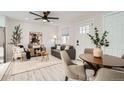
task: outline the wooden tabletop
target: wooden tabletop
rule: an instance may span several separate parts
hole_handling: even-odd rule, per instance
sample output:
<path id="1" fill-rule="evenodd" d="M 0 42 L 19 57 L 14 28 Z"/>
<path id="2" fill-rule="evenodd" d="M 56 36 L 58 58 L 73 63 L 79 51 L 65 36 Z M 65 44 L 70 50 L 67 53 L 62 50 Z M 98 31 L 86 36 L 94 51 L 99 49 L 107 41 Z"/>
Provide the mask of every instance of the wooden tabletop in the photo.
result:
<path id="1" fill-rule="evenodd" d="M 90 63 L 95 64 L 106 66 L 111 66 L 120 67 L 124 67 L 124 59 L 121 59 L 121 58 L 109 55 L 104 55 L 100 58 L 97 58 L 95 57 L 91 54 L 81 54 L 79 57 L 83 60 Z"/>

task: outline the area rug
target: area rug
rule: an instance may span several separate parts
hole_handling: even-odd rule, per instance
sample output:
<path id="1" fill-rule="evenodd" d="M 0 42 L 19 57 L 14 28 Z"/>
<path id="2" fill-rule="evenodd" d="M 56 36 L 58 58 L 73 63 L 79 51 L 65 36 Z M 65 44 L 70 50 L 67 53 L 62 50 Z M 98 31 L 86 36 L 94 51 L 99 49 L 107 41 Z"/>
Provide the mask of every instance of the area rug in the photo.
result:
<path id="1" fill-rule="evenodd" d="M 12 70 L 12 74 L 10 75 L 13 75 L 26 72 L 29 71 L 30 71 L 43 68 L 48 67 L 54 65 L 60 64 L 62 62 L 56 61 L 53 62 L 47 61 L 42 62 L 38 61 L 26 61 L 22 62 L 14 62 L 13 65 Z"/>

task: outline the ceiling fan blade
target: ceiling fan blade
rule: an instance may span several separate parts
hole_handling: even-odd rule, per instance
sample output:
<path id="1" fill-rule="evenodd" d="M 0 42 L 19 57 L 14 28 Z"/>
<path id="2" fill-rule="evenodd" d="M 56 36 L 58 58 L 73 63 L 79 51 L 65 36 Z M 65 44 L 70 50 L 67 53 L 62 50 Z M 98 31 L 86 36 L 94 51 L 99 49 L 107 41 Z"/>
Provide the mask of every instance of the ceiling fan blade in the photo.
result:
<path id="1" fill-rule="evenodd" d="M 36 18 L 33 20 L 38 20 L 43 18 Z"/>
<path id="2" fill-rule="evenodd" d="M 44 17 L 40 15 L 32 12 L 28 12 L 31 14 L 41 17 Z"/>
<path id="3" fill-rule="evenodd" d="M 54 17 L 47 17 L 47 19 L 58 19 L 60 18 Z"/>

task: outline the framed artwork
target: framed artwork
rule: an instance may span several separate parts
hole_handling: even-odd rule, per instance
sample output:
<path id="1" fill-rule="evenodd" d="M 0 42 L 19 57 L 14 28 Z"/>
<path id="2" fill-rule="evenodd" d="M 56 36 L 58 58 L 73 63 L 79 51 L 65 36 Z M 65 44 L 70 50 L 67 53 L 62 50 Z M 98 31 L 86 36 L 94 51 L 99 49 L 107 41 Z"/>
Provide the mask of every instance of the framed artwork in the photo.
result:
<path id="1" fill-rule="evenodd" d="M 29 32 L 29 43 L 30 43 L 34 45 L 41 45 L 42 43 L 42 32 Z"/>

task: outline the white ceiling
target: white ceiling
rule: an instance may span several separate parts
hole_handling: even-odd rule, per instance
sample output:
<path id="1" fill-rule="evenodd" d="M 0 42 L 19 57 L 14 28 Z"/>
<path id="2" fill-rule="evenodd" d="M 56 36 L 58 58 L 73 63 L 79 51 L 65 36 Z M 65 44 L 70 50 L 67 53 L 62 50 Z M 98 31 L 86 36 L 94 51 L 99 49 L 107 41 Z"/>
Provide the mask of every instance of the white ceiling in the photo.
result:
<path id="1" fill-rule="evenodd" d="M 92 12 L 88 11 L 90 12 L 84 11 L 51 11 L 50 15 L 48 16 L 59 17 L 59 20 L 52 20 L 52 19 L 49 21 L 54 22 L 49 24 L 59 24 L 72 22 L 72 21 L 82 17 L 91 14 L 89 15 L 96 14 L 101 14 L 102 13 L 103 15 L 104 12 L 97 12 L 99 11 L 95 12 L 95 11 Z M 6 16 L 13 19 L 25 21 L 29 22 L 38 23 L 43 23 L 42 20 L 35 20 L 33 19 L 38 17 L 37 16 L 29 14 L 29 11 L 0 11 L 0 15 Z M 35 13 L 37 13 L 41 15 L 42 15 L 42 11 L 35 11 Z M 26 20 L 27 19 L 29 20 Z"/>

